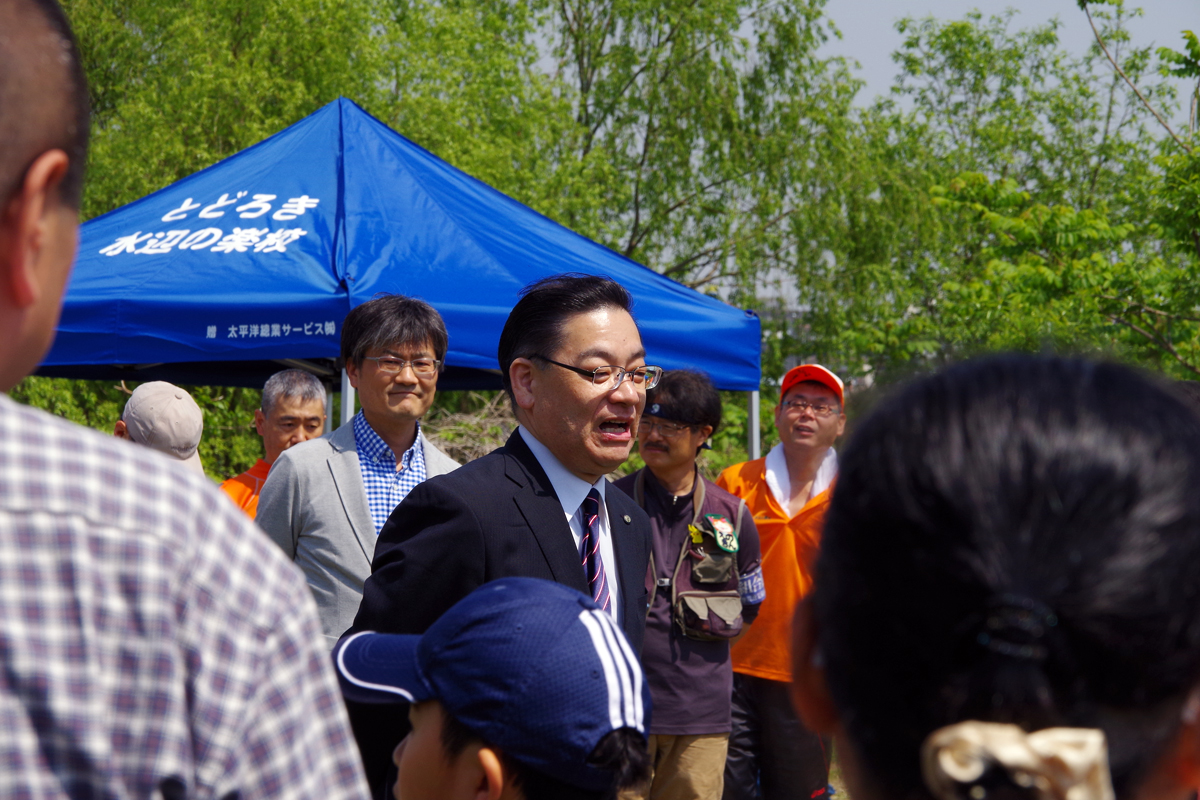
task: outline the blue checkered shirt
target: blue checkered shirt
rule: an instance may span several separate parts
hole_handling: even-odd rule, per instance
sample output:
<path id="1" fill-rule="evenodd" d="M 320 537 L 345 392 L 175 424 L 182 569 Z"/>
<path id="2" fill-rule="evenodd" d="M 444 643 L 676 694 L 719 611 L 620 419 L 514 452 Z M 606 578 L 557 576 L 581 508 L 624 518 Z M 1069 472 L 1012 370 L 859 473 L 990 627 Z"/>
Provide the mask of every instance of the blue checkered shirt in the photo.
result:
<path id="1" fill-rule="evenodd" d="M 0 700 L 0 798 L 161 798 L 164 782 L 191 798 L 216 798 L 238 792 L 242 798 L 367 798 L 368 791 L 312 596 L 300 572 L 210 481 L 152 450 L 88 430 L 0 397 Z"/>
<path id="2" fill-rule="evenodd" d="M 353 420 L 356 447 L 358 454 L 361 474 L 373 523 L 377 535 L 394 509 L 414 487 L 426 479 L 427 473 L 423 449 L 421 445 L 420 426 L 417 422 L 417 434 L 413 444 L 400 458 L 400 470 L 396 468 L 397 461 L 392 450 L 373 429 L 360 411 Z"/>

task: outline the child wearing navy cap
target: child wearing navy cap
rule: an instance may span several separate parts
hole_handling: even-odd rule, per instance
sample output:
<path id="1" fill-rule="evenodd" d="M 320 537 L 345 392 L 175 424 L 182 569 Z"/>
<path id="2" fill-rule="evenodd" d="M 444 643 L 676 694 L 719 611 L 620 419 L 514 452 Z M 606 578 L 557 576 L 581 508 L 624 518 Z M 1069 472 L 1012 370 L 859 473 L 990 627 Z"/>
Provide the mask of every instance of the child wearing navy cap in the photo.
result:
<path id="1" fill-rule="evenodd" d="M 533 578 L 507 578 L 483 585 L 452 607 L 422 636 L 360 632 L 341 641 L 334 654 L 345 697 L 361 703 L 408 703 L 412 732 L 395 750 L 397 800 L 455 800 L 469 798 L 525 800 L 602 800 L 644 781 L 648 773 L 646 740 L 650 699 L 638 659 L 610 617 L 589 598 L 560 584 Z"/>

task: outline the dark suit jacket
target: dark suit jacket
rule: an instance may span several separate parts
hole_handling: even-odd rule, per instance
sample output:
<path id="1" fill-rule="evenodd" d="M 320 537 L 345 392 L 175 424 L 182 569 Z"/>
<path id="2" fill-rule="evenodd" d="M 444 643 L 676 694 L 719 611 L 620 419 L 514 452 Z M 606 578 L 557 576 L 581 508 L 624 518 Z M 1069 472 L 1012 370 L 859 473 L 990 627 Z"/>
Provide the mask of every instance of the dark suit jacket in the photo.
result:
<path id="1" fill-rule="evenodd" d="M 365 582 L 362 603 L 349 633 L 366 630 L 396 633 L 422 634 L 444 611 L 483 583 L 507 576 L 537 577 L 555 581 L 588 594 L 588 584 L 573 537 L 559 501 L 546 474 L 518 432 L 514 431 L 504 446 L 448 474 L 433 477 L 414 488 L 391 514 L 376 543 L 371 575 Z M 610 484 L 604 493 L 617 566 L 621 627 L 636 652 L 640 652 L 644 633 L 648 595 L 645 581 L 651 545 L 649 517 L 633 500 Z M 351 716 L 374 785 L 374 761 L 389 759 L 397 731 L 385 732 L 378 720 L 381 710 L 350 706 Z"/>

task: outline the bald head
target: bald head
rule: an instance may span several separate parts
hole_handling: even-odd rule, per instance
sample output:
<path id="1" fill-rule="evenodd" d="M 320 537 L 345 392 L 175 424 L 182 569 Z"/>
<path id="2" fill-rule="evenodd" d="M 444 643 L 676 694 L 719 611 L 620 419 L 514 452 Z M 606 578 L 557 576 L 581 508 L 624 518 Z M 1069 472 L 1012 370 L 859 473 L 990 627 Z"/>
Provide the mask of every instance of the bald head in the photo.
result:
<path id="1" fill-rule="evenodd" d="M 89 128 L 89 106 L 86 84 L 75 40 L 63 12 L 54 0 L 0 0 L 0 143 L 0 203 L 13 196 L 34 160 L 49 150 L 62 149 L 70 159 L 67 172 L 58 186 L 59 199 L 73 208 L 79 208 Z"/>

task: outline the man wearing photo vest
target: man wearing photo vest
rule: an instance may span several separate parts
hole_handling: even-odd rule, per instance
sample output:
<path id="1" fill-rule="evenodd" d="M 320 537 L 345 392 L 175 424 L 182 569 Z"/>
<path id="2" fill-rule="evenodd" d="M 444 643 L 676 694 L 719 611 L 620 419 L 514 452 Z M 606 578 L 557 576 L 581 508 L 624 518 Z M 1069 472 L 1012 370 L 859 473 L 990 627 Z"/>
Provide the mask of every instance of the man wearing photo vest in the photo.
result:
<path id="1" fill-rule="evenodd" d="M 721 422 L 721 398 L 707 375 L 689 369 L 666 372 L 656 387 L 647 392 L 647 404 L 638 431 L 639 451 L 647 466 L 615 483 L 649 514 L 653 535 L 650 577 L 654 583 L 641 659 L 653 701 L 649 748 L 652 772 L 648 785 L 622 794 L 622 800 L 718 800 L 722 795 L 723 774 L 731 725 L 730 704 L 733 678 L 730 661 L 730 643 L 753 620 L 764 597 L 758 535 L 749 509 L 740 500 L 699 475 L 695 462 Z"/>
<path id="2" fill-rule="evenodd" d="M 752 512 L 762 544 L 762 567 L 766 596 L 754 626 L 732 649 L 734 678 L 733 717 L 723 796 L 725 800 L 818 800 L 826 794 L 829 758 L 828 743 L 805 728 L 792 708 L 787 691 L 792 675 L 790 644 L 792 615 L 797 602 L 809 592 L 823 524 L 838 466 L 833 444 L 845 429 L 843 382 L 827 368 L 812 363 L 792 368 L 783 378 L 775 419 L 780 441 L 764 458 L 728 467 L 716 483 L 744 500 Z"/>

